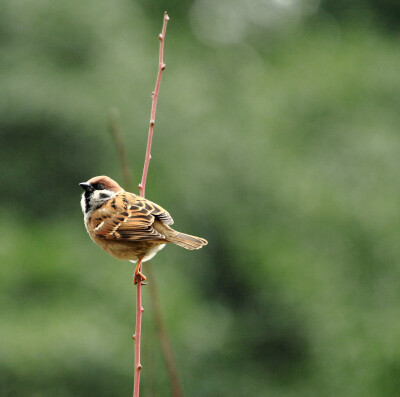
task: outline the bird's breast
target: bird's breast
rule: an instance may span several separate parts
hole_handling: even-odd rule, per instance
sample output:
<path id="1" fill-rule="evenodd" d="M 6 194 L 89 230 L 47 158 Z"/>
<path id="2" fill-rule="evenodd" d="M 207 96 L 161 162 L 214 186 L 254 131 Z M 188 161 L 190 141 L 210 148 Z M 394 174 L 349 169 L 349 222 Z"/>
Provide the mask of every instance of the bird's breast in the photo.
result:
<path id="1" fill-rule="evenodd" d="M 158 251 L 162 249 L 165 245 L 165 242 L 161 241 L 134 241 L 130 242 L 120 241 L 116 241 L 105 239 L 100 238 L 94 235 L 89 233 L 95 243 L 108 253 L 114 257 L 121 260 L 127 260 L 137 262 L 141 258 L 143 258 L 143 262 L 147 261 L 154 257 Z"/>

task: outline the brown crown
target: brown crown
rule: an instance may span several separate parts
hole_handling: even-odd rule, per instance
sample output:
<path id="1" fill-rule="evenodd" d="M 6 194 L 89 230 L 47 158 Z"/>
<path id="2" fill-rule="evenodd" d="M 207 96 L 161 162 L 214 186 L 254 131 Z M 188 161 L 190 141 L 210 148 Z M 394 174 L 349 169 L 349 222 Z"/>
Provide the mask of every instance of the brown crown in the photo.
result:
<path id="1" fill-rule="evenodd" d="M 88 183 L 92 184 L 102 183 L 106 189 L 110 190 L 116 193 L 117 192 L 122 191 L 123 189 L 119 184 L 107 176 L 96 176 L 87 181 L 89 182 Z"/>

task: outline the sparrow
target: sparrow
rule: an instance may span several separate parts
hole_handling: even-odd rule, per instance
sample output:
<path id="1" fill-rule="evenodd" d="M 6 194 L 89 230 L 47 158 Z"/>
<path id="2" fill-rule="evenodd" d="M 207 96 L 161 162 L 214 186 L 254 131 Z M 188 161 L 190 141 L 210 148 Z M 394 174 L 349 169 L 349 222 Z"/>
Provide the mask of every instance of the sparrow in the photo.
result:
<path id="1" fill-rule="evenodd" d="M 173 243 L 189 250 L 199 249 L 208 243 L 205 239 L 176 231 L 170 227 L 174 222 L 169 213 L 162 207 L 138 195 L 125 191 L 117 182 L 106 176 L 97 176 L 79 184 L 84 190 L 81 200 L 81 205 L 84 216 L 84 221 L 88 234 L 95 243 L 112 256 L 118 259 L 130 261 L 137 264 L 135 269 L 134 278 L 135 285 L 139 280 L 141 282 L 147 278 L 140 272 L 141 263 L 151 259 L 168 243 Z"/>

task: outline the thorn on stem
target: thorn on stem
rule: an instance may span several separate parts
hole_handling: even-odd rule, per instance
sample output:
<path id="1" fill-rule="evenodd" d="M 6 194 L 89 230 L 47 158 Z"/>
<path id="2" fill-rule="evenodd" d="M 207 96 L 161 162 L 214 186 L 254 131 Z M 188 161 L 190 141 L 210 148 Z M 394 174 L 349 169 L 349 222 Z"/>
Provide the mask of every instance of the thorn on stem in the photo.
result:
<path id="1" fill-rule="evenodd" d="M 144 312 L 144 308 L 142 306 L 141 308 L 141 312 Z"/>
<path id="2" fill-rule="evenodd" d="M 142 365 L 140 364 L 137 366 L 137 370 L 140 371 L 142 369 Z"/>
<path id="3" fill-rule="evenodd" d="M 133 341 L 134 340 L 136 339 L 136 335 L 134 333 L 132 336 Z"/>
<path id="4" fill-rule="evenodd" d="M 155 125 L 155 121 L 154 120 L 150 120 L 150 126 L 154 126 Z"/>
<path id="5" fill-rule="evenodd" d="M 164 62 L 161 66 L 161 70 L 164 70 L 166 68 L 166 64 Z"/>
<path id="6" fill-rule="evenodd" d="M 162 34 L 160 33 L 158 36 L 159 40 L 163 40 L 164 38 Z"/>

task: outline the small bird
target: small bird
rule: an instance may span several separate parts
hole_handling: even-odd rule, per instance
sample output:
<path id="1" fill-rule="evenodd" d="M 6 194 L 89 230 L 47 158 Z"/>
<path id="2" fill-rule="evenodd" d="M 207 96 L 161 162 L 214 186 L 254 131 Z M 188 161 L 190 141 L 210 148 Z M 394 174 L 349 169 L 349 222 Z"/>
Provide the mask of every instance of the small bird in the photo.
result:
<path id="1" fill-rule="evenodd" d="M 190 250 L 197 249 L 208 243 L 205 239 L 189 235 L 176 231 L 169 226 L 173 224 L 173 220 L 169 213 L 160 206 L 140 196 L 125 191 L 117 182 L 106 176 L 98 176 L 79 184 L 84 190 L 81 200 L 81 205 L 84 216 L 85 226 L 92 240 L 108 253 L 118 259 L 130 261 L 137 264 L 134 275 L 134 283 L 147 279 L 140 271 L 141 263 L 149 260 L 168 243 L 173 243 Z"/>

